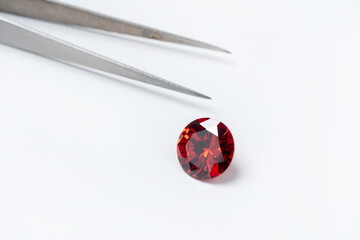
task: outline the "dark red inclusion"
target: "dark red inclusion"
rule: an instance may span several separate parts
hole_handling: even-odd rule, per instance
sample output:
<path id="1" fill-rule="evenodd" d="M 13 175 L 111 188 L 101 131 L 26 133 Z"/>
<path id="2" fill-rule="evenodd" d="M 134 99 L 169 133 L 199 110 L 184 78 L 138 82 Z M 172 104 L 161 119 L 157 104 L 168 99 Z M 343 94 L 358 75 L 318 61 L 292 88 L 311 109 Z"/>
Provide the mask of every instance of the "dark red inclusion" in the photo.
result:
<path id="1" fill-rule="evenodd" d="M 210 118 L 200 118 L 187 125 L 180 134 L 177 146 L 177 152 L 179 161 L 183 169 L 191 176 L 197 179 L 203 180 L 213 178 L 223 173 L 229 166 L 232 160 L 234 152 L 234 143 L 232 135 L 229 129 L 221 122 L 217 125 L 218 136 L 217 136 L 209 131 L 200 124 L 208 120 Z"/>

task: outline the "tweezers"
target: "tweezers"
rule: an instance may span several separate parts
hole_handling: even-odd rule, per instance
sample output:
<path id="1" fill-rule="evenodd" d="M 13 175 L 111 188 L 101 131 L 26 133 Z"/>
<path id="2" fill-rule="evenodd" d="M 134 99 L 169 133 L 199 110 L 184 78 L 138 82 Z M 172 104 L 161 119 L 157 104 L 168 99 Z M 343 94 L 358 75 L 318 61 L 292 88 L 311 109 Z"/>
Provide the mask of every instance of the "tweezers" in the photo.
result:
<path id="1" fill-rule="evenodd" d="M 193 90 L 148 73 L 137 69 L 101 55 L 46 34 L 2 17 L 0 17 L 0 43 L 49 58 L 66 62 L 106 72 L 160 87 L 167 89 L 202 98 L 211 99 L 210 97 Z M 123 20 L 118 19 L 68 5 L 52 1 L 38 0 L 0 0 L 0 11 L 12 14 L 58 23 L 67 24 L 125 34 L 140 37 L 175 43 L 212 50 L 229 53 L 227 50 L 205 43 L 156 29 Z"/>

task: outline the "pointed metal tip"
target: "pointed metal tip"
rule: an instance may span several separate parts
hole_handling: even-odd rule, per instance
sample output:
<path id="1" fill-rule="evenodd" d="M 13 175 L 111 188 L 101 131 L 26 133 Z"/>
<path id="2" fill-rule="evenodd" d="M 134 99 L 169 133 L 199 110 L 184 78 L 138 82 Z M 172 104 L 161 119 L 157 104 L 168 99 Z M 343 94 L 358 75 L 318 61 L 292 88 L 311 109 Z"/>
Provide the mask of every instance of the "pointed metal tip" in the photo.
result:
<path id="1" fill-rule="evenodd" d="M 207 99 L 211 100 L 212 98 L 208 96 L 192 90 L 190 94 L 188 91 L 188 95 L 189 93 L 190 95 L 205 99 Z"/>
<path id="2" fill-rule="evenodd" d="M 201 96 L 205 99 L 211 100 L 212 98 L 208 96 L 205 95 Z"/>
<path id="3" fill-rule="evenodd" d="M 219 52 L 228 53 L 226 54 L 231 54 L 231 52 L 227 50 L 216 46 L 211 45 L 203 48 L 209 48 L 207 49 L 214 50 Z"/>
<path id="4" fill-rule="evenodd" d="M 215 51 L 224 53 L 229 54 L 231 54 L 231 52 L 223 48 L 218 47 L 213 45 L 207 44 L 208 43 L 197 42 L 195 46 L 195 44 L 193 45 L 192 46 L 201 48 Z M 189 42 L 188 45 L 190 45 Z"/>
<path id="5" fill-rule="evenodd" d="M 196 97 L 202 98 L 205 99 L 212 99 L 212 98 L 204 94 L 198 92 L 189 88 L 176 84 L 175 85 L 171 84 L 173 86 L 163 86 L 161 87 L 167 88 L 174 91 L 182 93 Z M 168 80 L 167 82 L 169 83 Z"/>
<path id="6" fill-rule="evenodd" d="M 188 38 L 178 35 L 154 29 L 148 30 L 151 30 L 145 34 L 147 35 L 142 35 L 142 37 L 144 37 L 158 40 L 168 42 L 179 44 L 206 49 L 230 54 L 231 52 L 227 50 L 211 44 Z"/>

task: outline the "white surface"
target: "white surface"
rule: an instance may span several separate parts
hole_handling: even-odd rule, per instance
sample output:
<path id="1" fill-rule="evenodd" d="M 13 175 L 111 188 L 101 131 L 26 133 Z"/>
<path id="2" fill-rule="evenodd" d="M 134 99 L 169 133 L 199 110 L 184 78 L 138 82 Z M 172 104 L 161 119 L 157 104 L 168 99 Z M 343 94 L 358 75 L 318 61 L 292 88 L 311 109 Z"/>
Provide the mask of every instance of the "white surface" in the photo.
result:
<path id="1" fill-rule="evenodd" d="M 360 149 L 359 71 L 360 57 L 360 6 L 358 1 L 248 1 L 140 0 L 126 1 L 66 0 L 77 5 L 219 45 L 232 51 L 230 55 L 113 35 L 104 34 L 6 15 L 13 19 L 131 65 L 200 91 L 213 97 L 211 101 L 194 98 L 112 76 L 103 76 L 0 45 L 0 240 L 52 239 L 184 239 L 301 240 L 305 239 L 356 240 L 360 239 Z M 188 122 L 206 115 L 222 120 L 231 130 L 236 140 L 236 153 L 230 170 L 211 183 L 196 181 L 183 172 L 176 157 L 176 144 L 179 133 Z"/>

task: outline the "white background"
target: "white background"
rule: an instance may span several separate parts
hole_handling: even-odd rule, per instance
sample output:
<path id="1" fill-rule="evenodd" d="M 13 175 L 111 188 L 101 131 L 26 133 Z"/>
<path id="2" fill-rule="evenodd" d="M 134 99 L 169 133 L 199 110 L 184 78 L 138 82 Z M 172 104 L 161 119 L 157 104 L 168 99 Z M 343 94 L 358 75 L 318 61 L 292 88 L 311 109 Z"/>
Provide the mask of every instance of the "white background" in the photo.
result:
<path id="1" fill-rule="evenodd" d="M 107 34 L 1 14 L 7 17 L 133 66 L 210 95 L 214 100 L 203 100 L 150 86 L 119 77 L 94 73 L 0 45 L 0 240 L 97 239 L 183 239 L 302 240 L 307 239 L 360 240 L 360 111 L 359 107 L 360 97 L 360 5 L 358 1 L 276 1 L 140 0 L 124 1 L 66 0 L 76 5 L 215 44 L 232 51 L 231 55 L 113 34 Z M 214 117 L 224 122 L 232 131 L 236 144 L 236 152 L 231 166 L 226 173 L 210 182 L 199 182 L 184 173 L 177 160 L 176 144 L 179 133 L 191 120 L 207 116 Z"/>

